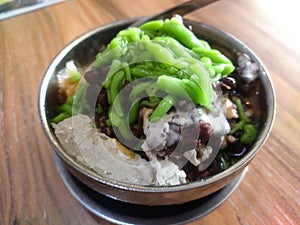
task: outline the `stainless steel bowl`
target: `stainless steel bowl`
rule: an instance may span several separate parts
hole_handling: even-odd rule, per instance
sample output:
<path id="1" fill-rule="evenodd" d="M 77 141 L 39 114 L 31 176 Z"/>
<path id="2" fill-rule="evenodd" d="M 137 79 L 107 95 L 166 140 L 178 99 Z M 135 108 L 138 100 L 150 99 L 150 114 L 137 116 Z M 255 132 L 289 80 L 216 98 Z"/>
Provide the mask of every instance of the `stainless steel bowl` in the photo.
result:
<path id="1" fill-rule="evenodd" d="M 103 44 L 107 44 L 116 34 L 120 30 L 127 27 L 137 19 L 130 19 L 112 23 L 98 28 L 82 35 L 68 45 L 57 55 L 48 68 L 41 83 L 38 102 L 41 122 L 47 137 L 54 149 L 56 153 L 70 172 L 81 181 L 96 191 L 112 198 L 127 202 L 146 205 L 161 205 L 180 204 L 206 196 L 224 187 L 241 173 L 261 148 L 267 138 L 272 126 L 275 114 L 275 97 L 272 83 L 262 63 L 254 53 L 246 46 L 238 40 L 230 35 L 215 28 L 195 21 L 185 20 L 185 23 L 192 26 L 193 32 L 200 37 L 206 40 L 214 47 L 221 50 L 231 59 L 235 61 L 237 52 L 246 52 L 259 66 L 259 79 L 263 88 L 260 99 L 264 109 L 263 113 L 261 126 L 259 129 L 258 138 L 249 152 L 235 164 L 226 170 L 207 179 L 176 186 L 157 186 L 153 187 L 128 184 L 121 183 L 103 178 L 92 170 L 85 167 L 68 155 L 56 137 L 50 124 L 48 115 L 49 109 L 57 104 L 57 83 L 55 75 L 70 59 L 82 65 L 89 65 L 94 59 L 99 49 Z"/>

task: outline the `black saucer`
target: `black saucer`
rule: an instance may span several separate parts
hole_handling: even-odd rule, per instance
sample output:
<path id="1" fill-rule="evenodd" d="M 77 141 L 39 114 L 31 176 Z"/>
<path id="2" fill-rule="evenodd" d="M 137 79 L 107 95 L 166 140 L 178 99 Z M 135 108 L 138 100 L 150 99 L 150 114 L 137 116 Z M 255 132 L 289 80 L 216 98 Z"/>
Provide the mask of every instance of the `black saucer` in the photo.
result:
<path id="1" fill-rule="evenodd" d="M 96 192 L 81 182 L 70 173 L 68 171 L 63 165 L 58 156 L 55 156 L 58 170 L 65 184 L 73 196 L 89 211 L 95 215 L 113 223 L 120 224 L 153 224 L 157 225 L 161 224 L 165 225 L 170 224 L 182 224 L 191 222 L 204 216 L 212 211 L 222 204 L 234 191 L 238 186 L 243 178 L 246 170 L 234 180 L 222 189 L 206 197 L 183 204 L 179 205 L 161 206 L 146 206 L 127 203 L 112 199 Z"/>

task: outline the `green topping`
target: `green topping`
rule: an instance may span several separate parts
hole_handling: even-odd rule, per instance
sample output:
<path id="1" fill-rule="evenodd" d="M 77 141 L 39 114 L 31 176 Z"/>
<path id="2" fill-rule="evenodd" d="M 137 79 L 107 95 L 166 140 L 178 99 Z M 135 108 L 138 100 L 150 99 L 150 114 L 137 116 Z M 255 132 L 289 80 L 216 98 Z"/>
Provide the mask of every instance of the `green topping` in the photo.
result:
<path id="1" fill-rule="evenodd" d="M 145 106 L 155 109 L 150 117 L 150 121 L 155 121 L 159 118 L 163 117 L 179 100 L 184 99 L 191 100 L 195 105 L 200 105 L 208 109 L 212 109 L 214 94 L 212 83 L 223 77 L 229 75 L 234 69 L 232 62 L 218 50 L 212 49 L 210 45 L 205 41 L 199 38 L 179 20 L 175 17 L 171 19 L 151 21 L 146 23 L 139 27 L 131 27 L 121 31 L 111 40 L 106 49 L 97 55 L 92 67 L 98 68 L 103 66 L 110 65 L 108 73 L 103 83 L 103 87 L 106 91 L 109 107 L 106 124 L 117 127 L 122 136 L 126 139 L 131 138 L 127 133 L 129 128 L 127 123 L 132 124 L 137 120 L 139 108 Z M 63 118 L 63 115 L 70 115 L 70 107 L 77 107 L 72 113 L 76 113 L 83 112 L 86 107 L 84 107 L 86 100 L 83 98 L 85 90 L 78 90 L 73 97 L 71 104 L 59 108 L 60 112 L 59 119 Z M 124 100 L 124 96 L 120 96 L 120 92 L 124 86 L 132 82 L 136 82 L 129 93 L 129 102 Z M 77 74 L 72 75 L 75 81 L 79 81 L 81 77 Z M 96 108 L 97 113 L 104 112 L 99 104 Z M 143 82 L 139 82 L 138 79 L 143 79 Z M 79 100 L 84 103 L 78 104 Z M 78 110 L 78 105 L 82 107 Z M 126 107 L 131 109 L 126 111 Z M 164 92 L 164 95 L 158 94 Z"/>
<path id="2" fill-rule="evenodd" d="M 243 108 L 242 103 L 240 99 L 237 99 L 236 103 L 239 117 L 239 122 L 231 129 L 230 134 L 233 134 L 240 130 L 244 131 L 243 132 L 243 134 L 240 138 L 240 142 L 243 144 L 252 144 L 255 140 L 257 133 L 257 131 L 255 127 L 251 122 L 249 118 L 245 113 Z"/>
<path id="3" fill-rule="evenodd" d="M 163 98 L 155 109 L 153 113 L 151 114 L 150 119 L 151 122 L 156 122 L 160 120 L 171 108 L 174 104 L 175 100 L 173 96 L 172 95 L 168 95 Z"/>

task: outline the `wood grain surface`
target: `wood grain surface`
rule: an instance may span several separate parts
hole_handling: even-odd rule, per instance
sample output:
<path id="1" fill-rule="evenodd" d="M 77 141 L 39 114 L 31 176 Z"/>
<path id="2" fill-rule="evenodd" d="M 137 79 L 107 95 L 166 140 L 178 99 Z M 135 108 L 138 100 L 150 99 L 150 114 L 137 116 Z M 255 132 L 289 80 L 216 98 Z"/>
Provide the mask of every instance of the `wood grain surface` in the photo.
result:
<path id="1" fill-rule="evenodd" d="M 152 14 L 173 6 L 184 1 L 180 0 L 73 0 L 9 19 L 0 21 L 0 225 L 41 225 L 45 224 L 62 225 L 80 225 L 111 224 L 96 217 L 83 208 L 71 195 L 61 180 L 54 161 L 54 153 L 47 141 L 41 128 L 37 107 L 37 98 L 39 86 L 44 72 L 57 53 L 68 43 L 79 35 L 101 25 L 121 19 Z M 300 65 L 300 41 L 298 2 L 291 0 L 282 1 L 276 0 L 223 0 L 186 17 L 215 26 L 237 37 L 251 48 L 264 63 L 269 72 L 274 84 L 277 101 L 277 114 L 273 129 L 266 143 L 250 164 L 248 172 L 238 188 L 229 199 L 214 211 L 201 219 L 194 221 L 189 225 L 204 224 L 226 224 L 230 225 L 239 224 L 253 225 L 258 224 L 299 224 L 300 218 L 300 85 L 299 77 Z"/>

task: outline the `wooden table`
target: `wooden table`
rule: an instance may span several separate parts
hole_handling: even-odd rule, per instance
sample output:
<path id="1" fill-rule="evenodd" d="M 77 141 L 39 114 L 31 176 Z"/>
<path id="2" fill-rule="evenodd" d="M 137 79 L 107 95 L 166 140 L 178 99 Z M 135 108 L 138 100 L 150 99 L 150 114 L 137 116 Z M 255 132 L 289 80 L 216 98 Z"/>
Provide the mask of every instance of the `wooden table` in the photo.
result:
<path id="1" fill-rule="evenodd" d="M 111 224 L 94 216 L 82 207 L 69 192 L 60 178 L 54 159 L 54 154 L 43 133 L 38 116 L 37 99 L 39 85 L 45 70 L 55 55 L 69 42 L 84 32 L 113 21 L 126 18 L 152 14 L 185 1 L 179 0 L 73 0 L 5 20 L 0 21 L 0 224 L 7 225 L 51 224 L 60 225 L 76 225 Z M 229 199 L 213 212 L 191 224 L 231 224 L 299 224 L 300 217 L 300 90 L 299 72 L 300 68 L 300 41 L 298 2 L 291 0 L 282 1 L 270 0 L 224 0 L 192 14 L 186 17 L 215 26 L 237 37 L 255 51 L 269 71 L 274 84 L 277 97 L 277 115 L 273 129 L 265 145 L 250 164 L 248 172 L 238 188 Z"/>

